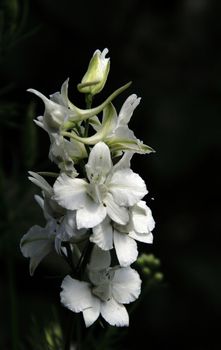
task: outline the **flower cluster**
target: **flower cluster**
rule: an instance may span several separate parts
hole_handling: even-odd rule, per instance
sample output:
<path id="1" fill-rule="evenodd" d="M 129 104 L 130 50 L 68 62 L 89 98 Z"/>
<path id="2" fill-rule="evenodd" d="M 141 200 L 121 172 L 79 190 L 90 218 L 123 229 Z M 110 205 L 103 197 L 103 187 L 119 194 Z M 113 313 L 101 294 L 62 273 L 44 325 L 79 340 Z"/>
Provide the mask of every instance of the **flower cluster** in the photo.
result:
<path id="1" fill-rule="evenodd" d="M 50 140 L 49 158 L 60 170 L 56 173 L 47 172 L 41 173 L 29 172 L 31 181 L 41 189 L 42 196 L 35 195 L 35 199 L 41 208 L 46 222 L 45 227 L 35 225 L 22 237 L 20 246 L 24 256 L 30 258 L 30 274 L 32 275 L 42 259 L 52 251 L 62 256 L 70 265 L 70 274 L 65 277 L 62 283 L 61 301 L 64 306 L 76 313 L 82 312 L 87 327 L 94 323 L 100 315 L 111 325 L 124 326 L 129 325 L 129 316 L 124 305 L 136 300 L 140 295 L 141 281 L 139 275 L 130 265 L 138 259 L 137 242 L 152 243 L 152 231 L 155 225 L 151 211 L 143 199 L 148 192 L 145 183 L 139 175 L 131 170 L 130 162 L 134 153 L 146 154 L 152 152 L 152 148 L 146 145 L 136 137 L 128 125 L 134 110 L 141 100 L 133 93 L 126 100 L 118 114 L 112 101 L 131 84 L 126 84 L 112 93 L 103 103 L 96 107 L 91 107 L 93 96 L 101 91 L 107 79 L 110 67 L 110 59 L 105 57 L 108 49 L 102 51 L 96 50 L 89 64 L 87 71 L 78 87 L 78 91 L 85 94 L 87 109 L 80 109 L 68 99 L 68 80 L 61 86 L 61 91 L 47 97 L 32 88 L 28 90 L 41 98 L 45 107 L 44 114 L 36 119 L 35 123 L 47 132 Z M 44 179 L 48 176 L 52 177 L 50 183 Z"/>

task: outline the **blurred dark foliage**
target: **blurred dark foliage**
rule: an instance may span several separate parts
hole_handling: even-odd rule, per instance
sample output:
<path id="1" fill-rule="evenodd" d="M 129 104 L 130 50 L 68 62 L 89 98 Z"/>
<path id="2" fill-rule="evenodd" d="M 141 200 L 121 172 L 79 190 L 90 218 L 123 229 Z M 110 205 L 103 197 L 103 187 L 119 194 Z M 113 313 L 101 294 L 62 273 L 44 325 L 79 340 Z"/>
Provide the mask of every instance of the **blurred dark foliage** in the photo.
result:
<path id="1" fill-rule="evenodd" d="M 96 97 L 95 104 L 114 90 L 131 79 L 133 86 L 115 101 L 118 110 L 128 94 L 134 92 L 142 97 L 142 102 L 135 112 L 131 124 L 137 136 L 156 150 L 155 154 L 146 157 L 135 155 L 132 166 L 146 180 L 149 191 L 147 201 L 153 210 L 157 225 L 154 231 L 155 240 L 152 247 L 140 246 L 141 251 L 154 253 L 161 260 L 164 283 L 151 287 L 133 314 L 130 329 L 117 332 L 122 337 L 118 342 L 118 349 L 135 349 L 143 342 L 142 348 L 155 349 L 174 349 L 213 350 L 220 348 L 221 300 L 220 216 L 221 88 L 221 2 L 213 0 L 140 0 L 103 1 L 1 0 L 0 6 L 0 232 L 1 291 L 0 349 L 34 349 L 27 340 L 30 335 L 32 316 L 45 326 L 52 318 L 51 306 L 59 304 L 60 279 L 47 277 L 51 275 L 62 274 L 64 266 L 59 269 L 53 256 L 48 258 L 38 269 L 35 276 L 31 278 L 28 273 L 28 261 L 22 257 L 19 248 L 20 237 L 35 223 L 42 224 L 41 214 L 33 199 L 33 194 L 38 191 L 27 179 L 27 171 L 31 169 L 35 171 L 48 170 L 52 166 L 47 159 L 49 142 L 46 134 L 35 126 L 32 119 L 43 111 L 43 104 L 24 90 L 31 87 L 39 90 L 47 95 L 58 90 L 65 79 L 70 76 L 70 98 L 83 108 L 83 99 L 76 89 L 87 67 L 88 62 L 95 49 L 109 47 L 111 59 L 111 70 L 108 82 L 100 97 Z"/>

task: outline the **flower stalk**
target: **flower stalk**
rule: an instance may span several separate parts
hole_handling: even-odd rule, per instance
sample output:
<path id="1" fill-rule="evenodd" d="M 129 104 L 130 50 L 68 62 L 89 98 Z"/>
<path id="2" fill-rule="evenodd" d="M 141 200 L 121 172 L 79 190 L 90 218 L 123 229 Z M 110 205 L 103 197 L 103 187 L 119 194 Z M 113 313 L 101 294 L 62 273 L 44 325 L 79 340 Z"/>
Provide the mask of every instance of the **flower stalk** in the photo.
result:
<path id="1" fill-rule="evenodd" d="M 36 90 L 28 89 L 42 99 L 45 106 L 44 115 L 36 118 L 35 123 L 48 133 L 50 142 L 49 159 L 57 165 L 57 172 L 42 171 L 37 173 L 29 172 L 29 179 L 42 191 L 42 196 L 36 195 L 35 199 L 42 211 L 46 222 L 44 227 L 35 224 L 21 239 L 20 247 L 23 255 L 30 259 L 30 274 L 32 275 L 39 264 L 50 252 L 55 251 L 68 263 L 70 269 L 62 279 L 60 296 L 62 305 L 75 313 L 82 313 L 85 325 L 89 327 L 102 317 L 110 325 L 120 327 L 129 326 L 129 316 L 126 305 L 138 299 L 141 291 L 141 279 L 137 271 L 130 266 L 138 259 L 137 241 L 148 244 L 152 244 L 153 238 L 152 231 L 155 225 L 151 210 L 143 199 L 148 193 L 144 180 L 131 169 L 130 159 L 137 153 L 146 154 L 153 152 L 152 148 L 146 145 L 136 137 L 128 125 L 135 109 L 141 100 L 134 93 L 128 97 L 118 114 L 114 106 L 114 99 L 130 86 L 130 82 L 117 89 L 97 107 L 92 107 L 94 96 L 102 90 L 106 82 L 110 67 L 110 59 L 105 57 L 108 49 L 102 51 L 96 50 L 89 64 L 88 69 L 77 89 L 85 95 L 86 109 L 80 109 L 68 99 L 68 78 L 63 84 L 60 91 L 46 97 Z M 73 325 L 70 321 L 64 350 L 70 350 L 73 338 Z M 81 323 L 78 317 L 75 333 L 77 338 L 77 349 L 81 348 Z M 52 185 L 46 181 L 47 176 L 52 181 Z"/>

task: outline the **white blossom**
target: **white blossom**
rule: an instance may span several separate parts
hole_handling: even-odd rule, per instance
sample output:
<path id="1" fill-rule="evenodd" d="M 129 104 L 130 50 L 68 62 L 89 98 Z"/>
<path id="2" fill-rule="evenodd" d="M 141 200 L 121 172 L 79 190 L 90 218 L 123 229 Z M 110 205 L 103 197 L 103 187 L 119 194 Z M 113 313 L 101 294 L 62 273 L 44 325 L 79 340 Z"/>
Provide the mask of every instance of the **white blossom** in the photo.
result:
<path id="1" fill-rule="evenodd" d="M 124 305 L 134 301 L 139 297 L 141 286 L 141 281 L 137 272 L 133 269 L 129 267 L 122 268 L 118 266 L 110 267 L 110 253 L 101 250 L 95 246 L 88 269 L 89 282 L 79 281 L 68 276 L 65 277 L 62 283 L 61 302 L 69 309 L 74 312 L 82 312 L 86 326 L 90 326 L 96 321 L 100 314 L 109 324 L 121 327 L 122 326 L 129 326 L 129 316 Z"/>
<path id="2" fill-rule="evenodd" d="M 117 96 L 130 86 L 131 82 L 126 84 L 116 90 L 102 103 L 96 107 L 89 109 L 81 109 L 76 106 L 69 100 L 67 92 L 68 90 L 68 84 L 69 78 L 63 84 L 61 89 L 61 93 L 57 92 L 49 96 L 51 98 L 48 98 L 38 91 L 32 88 L 27 90 L 41 98 L 45 106 L 44 116 L 39 116 L 35 122 L 49 133 L 55 133 L 74 127 L 74 124 L 95 116 L 95 115 L 99 113 Z"/>
<path id="3" fill-rule="evenodd" d="M 35 196 L 36 200 L 41 207 L 44 213 L 45 219 L 46 217 L 47 222 L 45 227 L 40 227 L 42 226 L 35 225 L 29 229 L 27 233 L 22 237 L 20 244 L 20 248 L 22 253 L 25 257 L 30 258 L 30 266 L 29 264 L 30 275 L 33 275 L 35 270 L 38 265 L 50 252 L 54 250 L 54 241 L 56 234 L 57 223 L 46 211 L 44 208 L 44 200 L 39 196 Z"/>
<path id="4" fill-rule="evenodd" d="M 102 250 L 108 250 L 115 247 L 117 257 L 119 262 L 121 266 L 129 266 L 137 259 L 138 253 L 137 245 L 135 240 L 145 243 L 152 243 L 153 239 L 152 231 L 155 225 L 154 220 L 152 216 L 151 210 L 149 209 L 144 201 L 140 201 L 133 206 L 129 208 L 129 220 L 126 225 L 122 225 L 115 223 L 108 218 L 107 218 L 100 224 L 93 228 L 93 233 L 90 237 L 90 241 L 98 245 Z"/>
<path id="5" fill-rule="evenodd" d="M 30 172 L 31 175 L 30 180 L 40 187 L 43 191 L 44 198 L 35 195 L 35 199 L 41 208 L 43 212 L 46 222 L 45 227 L 35 225 L 29 229 L 27 233 L 22 238 L 20 244 L 20 248 L 24 256 L 30 259 L 30 273 L 32 276 L 39 263 L 51 252 L 55 250 L 60 254 L 61 250 L 66 254 L 66 250 L 61 247 L 62 242 L 68 241 L 73 243 L 78 242 L 85 238 L 87 235 L 85 229 L 79 230 L 76 225 L 76 212 L 65 210 L 58 205 L 52 198 L 53 192 L 52 188 L 43 177 L 36 173 Z"/>
<path id="6" fill-rule="evenodd" d="M 102 123 L 100 123 L 99 119 L 94 117 L 90 122 L 92 126 L 96 131 L 96 133 L 89 137 L 81 137 L 74 133 L 71 138 L 88 145 L 93 145 L 101 141 L 105 142 L 110 148 L 112 152 L 117 153 L 123 151 L 131 151 L 142 154 L 154 152 L 152 148 L 146 145 L 136 137 L 131 129 L 129 129 L 128 124 L 132 116 L 134 110 L 140 102 L 140 98 L 138 98 L 136 94 L 131 94 L 127 99 L 123 105 L 118 116 L 112 103 L 107 104 L 103 111 Z"/>
<path id="7" fill-rule="evenodd" d="M 85 167 L 88 180 L 77 178 L 70 178 L 64 173 L 59 176 L 54 185 L 54 199 L 64 208 L 77 211 L 76 218 L 78 228 L 91 228 L 97 226 L 105 219 L 107 215 L 115 222 L 119 224 L 124 225 L 129 221 L 129 216 L 127 207 L 134 206 L 147 192 L 146 185 L 139 175 L 133 172 L 131 169 L 119 166 L 113 166 L 109 148 L 102 142 L 100 142 L 93 147 L 89 156 L 88 162 Z"/>

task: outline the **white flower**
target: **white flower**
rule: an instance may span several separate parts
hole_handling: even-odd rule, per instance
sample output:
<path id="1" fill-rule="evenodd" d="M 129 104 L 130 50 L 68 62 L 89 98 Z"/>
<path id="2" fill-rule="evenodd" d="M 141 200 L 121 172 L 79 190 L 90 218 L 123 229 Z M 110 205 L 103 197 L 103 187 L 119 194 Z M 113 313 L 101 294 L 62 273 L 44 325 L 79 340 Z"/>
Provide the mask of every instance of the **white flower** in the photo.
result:
<path id="1" fill-rule="evenodd" d="M 132 94 L 127 98 L 122 107 L 120 111 L 118 116 L 116 116 L 114 125 L 112 129 L 107 136 L 105 141 L 110 147 L 113 151 L 117 151 L 122 149 L 127 150 L 132 150 L 138 153 L 149 153 L 154 150 L 148 146 L 144 145 L 139 139 L 137 139 L 132 130 L 129 129 L 128 125 L 135 109 L 139 105 L 141 98 L 138 98 L 136 94 Z"/>
<path id="2" fill-rule="evenodd" d="M 20 248 L 22 253 L 25 257 L 30 258 L 30 263 L 29 267 L 30 275 L 32 276 L 35 270 L 38 265 L 44 258 L 46 256 L 53 250 L 54 246 L 54 238 L 55 234 L 54 227 L 49 224 L 48 223 L 44 229 L 40 226 L 36 225 L 30 228 L 28 232 L 22 237 L 20 244 Z"/>
<path id="3" fill-rule="evenodd" d="M 59 218 L 53 217 L 47 212 L 48 206 L 44 204 L 45 200 L 39 196 L 35 196 L 36 200 L 42 209 L 46 220 L 46 225 L 47 226 L 43 227 L 36 225 L 30 228 L 28 232 L 22 237 L 20 244 L 20 248 L 22 253 L 25 257 L 30 258 L 30 274 L 33 275 L 36 268 L 41 261 L 51 252 L 56 250 L 58 254 L 61 254 L 61 249 L 65 255 L 67 250 L 61 246 L 62 242 L 67 242 L 75 243 L 80 241 L 86 237 L 86 230 L 82 229 L 78 230 L 76 226 L 76 213 L 71 211 L 67 211 L 64 215 Z"/>
<path id="4" fill-rule="evenodd" d="M 68 78 L 63 84 L 60 92 L 50 95 L 50 100 L 40 92 L 34 89 L 28 89 L 27 91 L 33 93 L 42 99 L 44 103 L 45 107 L 44 115 L 38 117 L 35 121 L 37 125 L 41 127 L 49 133 L 59 133 L 63 130 L 73 128 L 76 122 L 80 122 L 89 118 L 93 117 L 97 114 L 101 112 L 113 99 L 130 86 L 130 83 L 128 83 L 114 91 L 105 101 L 98 106 L 94 108 L 88 109 L 81 109 L 74 105 L 68 98 L 67 92 L 68 88 Z"/>
<path id="5" fill-rule="evenodd" d="M 96 50 L 93 55 L 93 56 L 90 61 L 87 71 L 82 79 L 81 83 L 79 84 L 78 85 L 78 90 L 83 93 L 89 93 L 93 95 L 94 95 L 100 92 L 103 88 L 106 82 L 110 68 L 110 58 L 105 57 L 108 52 L 108 51 L 107 47 L 101 52 L 100 50 Z"/>
<path id="6" fill-rule="evenodd" d="M 93 228 L 93 233 L 90 237 L 90 241 L 98 245 L 101 249 L 106 250 L 111 249 L 114 245 L 116 252 L 117 257 L 119 262 L 121 266 L 128 266 L 132 264 L 137 258 L 138 254 L 137 245 L 135 240 L 145 243 L 152 243 L 153 239 L 152 231 L 155 225 L 154 220 L 152 216 L 151 210 L 147 207 L 145 201 L 140 201 L 133 206 L 134 207 L 129 208 L 129 222 L 125 225 L 120 225 L 116 223 L 111 222 L 110 218 L 107 218 L 97 226 Z"/>
<path id="7" fill-rule="evenodd" d="M 54 199 L 64 208 L 77 211 L 76 218 L 78 228 L 91 228 L 96 226 L 102 222 L 107 215 L 115 222 L 119 224 L 124 225 L 128 222 L 129 218 L 127 207 L 134 206 L 147 192 L 146 185 L 139 175 L 135 173 L 129 168 L 125 168 L 122 161 L 113 166 L 111 159 L 110 151 L 106 144 L 100 142 L 95 145 L 90 153 L 88 162 L 85 167 L 89 182 L 84 179 L 74 178 L 70 178 L 65 174 L 61 174 L 57 179 L 54 185 Z"/>
<path id="8" fill-rule="evenodd" d="M 141 286 L 141 281 L 137 272 L 133 269 L 129 267 L 124 268 L 118 267 L 110 267 L 110 253 L 101 250 L 95 246 L 92 253 L 91 261 L 88 267 L 89 282 L 79 281 L 68 276 L 65 277 L 62 283 L 61 301 L 67 308 L 76 313 L 83 312 L 84 321 L 87 327 L 93 324 L 101 314 L 104 319 L 110 324 L 114 326 L 129 326 L 129 317 L 126 309 L 124 305 L 132 302 L 139 297 Z"/>
<path id="9" fill-rule="evenodd" d="M 155 222 L 152 215 L 151 209 L 146 205 L 145 201 L 139 201 L 136 205 L 131 208 L 130 209 L 130 219 L 128 224 L 124 227 L 119 225 L 115 225 L 116 229 L 117 227 L 120 232 L 128 232 L 130 237 L 131 237 L 141 242 L 146 243 L 151 243 L 153 242 L 153 238 L 152 231 L 153 230 L 155 226 Z"/>
<path id="10" fill-rule="evenodd" d="M 129 123 L 135 109 L 139 104 L 141 99 L 140 97 L 138 98 L 136 94 L 132 94 L 127 98 L 122 107 L 118 115 L 117 114 L 115 110 L 115 115 L 114 122 L 111 129 L 109 131 L 107 138 L 111 140 L 113 138 L 117 138 L 119 134 L 122 137 L 132 139 L 136 139 L 133 132 L 129 129 L 128 124 Z"/>
<path id="11" fill-rule="evenodd" d="M 51 95 L 49 99 L 40 92 L 34 89 L 28 89 L 27 91 L 33 93 L 42 99 L 44 103 L 45 107 L 44 115 L 38 117 L 35 121 L 36 124 L 41 127 L 50 134 L 53 133 L 57 133 L 69 119 L 74 118 L 74 113 L 69 109 L 67 93 L 68 83 L 68 78 L 63 84 L 61 89 L 61 93 L 57 92 Z"/>
<path id="12" fill-rule="evenodd" d="M 40 226 L 36 225 L 30 228 L 28 232 L 22 237 L 20 244 L 20 248 L 22 253 L 25 257 L 30 258 L 30 266 L 29 264 L 30 275 L 33 275 L 35 270 L 38 265 L 50 252 L 54 250 L 54 241 L 56 234 L 57 224 L 55 219 L 51 218 L 49 214 L 45 212 L 44 207 L 44 200 L 39 196 L 35 196 L 36 200 L 43 210 L 47 220 L 47 224 L 44 228 Z"/>
<path id="13" fill-rule="evenodd" d="M 81 137 L 76 134 L 72 134 L 72 138 L 78 141 L 88 145 L 93 145 L 100 141 L 104 142 L 110 147 L 111 151 L 116 153 L 120 151 L 132 151 L 138 153 L 150 153 L 155 151 L 152 148 L 146 145 L 141 141 L 137 139 L 132 130 L 129 129 L 128 124 L 130 120 L 134 110 L 140 102 L 140 98 L 133 94 L 127 98 L 120 111 L 119 116 L 117 113 L 112 103 L 105 106 L 103 113 L 102 123 L 99 122 L 98 118 L 93 118 L 90 122 L 92 126 L 97 132 L 93 135 L 89 137 Z"/>
<path id="14" fill-rule="evenodd" d="M 82 229 L 78 231 L 76 224 L 76 212 L 65 210 L 58 205 L 52 198 L 53 192 L 52 188 L 43 177 L 38 174 L 33 172 L 29 172 L 32 176 L 28 178 L 43 190 L 44 199 L 39 196 L 35 196 L 35 199 L 41 208 L 46 220 L 46 226 L 42 227 L 37 225 L 31 227 L 27 233 L 21 238 L 20 246 L 22 253 L 25 257 L 30 258 L 30 273 L 32 276 L 39 263 L 51 252 L 55 250 L 61 255 L 61 249 L 66 255 L 66 249 L 61 247 L 62 242 L 68 241 L 73 243 L 78 242 L 85 238 L 86 234 L 86 230 Z"/>

